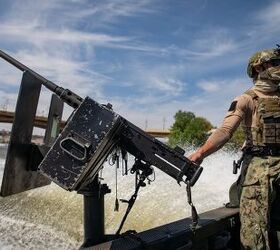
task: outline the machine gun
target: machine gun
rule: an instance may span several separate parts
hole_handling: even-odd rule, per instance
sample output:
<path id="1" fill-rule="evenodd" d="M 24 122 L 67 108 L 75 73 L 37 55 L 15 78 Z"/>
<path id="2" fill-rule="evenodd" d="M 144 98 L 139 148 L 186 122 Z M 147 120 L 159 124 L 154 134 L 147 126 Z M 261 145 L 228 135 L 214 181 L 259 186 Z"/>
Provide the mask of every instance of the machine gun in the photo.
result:
<path id="1" fill-rule="evenodd" d="M 65 127 L 39 166 L 39 171 L 64 188 L 68 190 L 78 190 L 91 182 L 114 147 L 118 146 L 133 155 L 138 159 L 149 165 L 153 165 L 180 182 L 189 182 L 193 186 L 201 173 L 202 168 L 184 157 L 184 151 L 178 147 L 173 149 L 154 138 L 113 111 L 110 104 L 102 105 L 88 97 L 84 99 L 71 91 L 58 86 L 27 67 L 2 51 L 0 51 L 0 56 L 7 61 L 22 71 L 28 72 L 40 81 L 43 85 L 62 99 L 62 100 L 75 109 L 73 113 L 68 120 Z"/>
<path id="2" fill-rule="evenodd" d="M 69 90 L 58 86 L 40 75 L 7 54 L 0 50 L 0 57 L 7 61 L 17 68 L 24 72 L 24 75 L 36 81 L 37 84 L 43 85 L 51 91 L 63 101 L 75 109 L 68 119 L 64 128 L 52 142 L 50 148 L 42 155 L 45 157 L 38 162 L 36 166 L 26 170 L 31 170 L 42 174 L 65 189 L 71 191 L 75 190 L 82 193 L 94 184 L 98 184 L 96 178 L 105 161 L 115 148 L 119 148 L 124 156 L 127 152 L 135 157 L 134 172 L 140 172 L 140 179 L 138 187 L 143 186 L 143 181 L 151 174 L 150 167 L 155 166 L 173 178 L 179 183 L 182 182 L 187 184 L 188 189 L 195 184 L 203 169 L 199 166 L 192 162 L 184 156 L 185 151 L 178 147 L 173 149 L 161 142 L 113 111 L 111 104 L 104 105 L 97 102 L 89 97 L 83 98 Z M 4 173 L 1 195 L 7 195 L 32 188 L 42 185 L 41 181 L 32 187 L 23 188 L 19 188 L 19 191 L 7 191 L 5 184 L 7 178 L 11 178 L 15 175 L 10 175 L 6 178 Z"/>

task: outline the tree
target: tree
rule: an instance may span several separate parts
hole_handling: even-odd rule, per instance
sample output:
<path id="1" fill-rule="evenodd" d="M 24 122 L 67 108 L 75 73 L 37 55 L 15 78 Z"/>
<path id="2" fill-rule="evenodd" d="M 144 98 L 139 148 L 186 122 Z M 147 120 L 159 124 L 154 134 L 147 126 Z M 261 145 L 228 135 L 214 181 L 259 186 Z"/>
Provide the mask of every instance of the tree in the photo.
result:
<path id="1" fill-rule="evenodd" d="M 190 145 L 198 146 L 205 142 L 207 138 L 207 134 L 213 127 L 211 123 L 206 119 L 202 117 L 196 117 L 194 113 L 179 110 L 174 116 L 175 120 L 174 124 L 172 126 L 170 131 L 169 142 L 171 146 L 179 145 L 183 146 Z"/>

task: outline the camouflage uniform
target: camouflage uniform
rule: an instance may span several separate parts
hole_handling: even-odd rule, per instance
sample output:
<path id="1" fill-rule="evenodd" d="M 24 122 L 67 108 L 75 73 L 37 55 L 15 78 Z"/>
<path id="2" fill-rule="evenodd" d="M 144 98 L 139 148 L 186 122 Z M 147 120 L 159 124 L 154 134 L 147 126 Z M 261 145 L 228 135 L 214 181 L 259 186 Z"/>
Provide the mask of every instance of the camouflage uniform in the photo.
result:
<path id="1" fill-rule="evenodd" d="M 254 67 L 261 64 L 268 58 L 267 62 L 275 55 L 273 50 L 266 50 L 255 54 L 249 61 L 248 70 L 248 75 L 254 79 L 254 87 L 235 99 L 232 103 L 222 125 L 209 137 L 208 142 L 217 150 L 223 146 L 231 137 L 234 132 L 241 122 L 246 135 L 246 140 L 245 145 L 248 149 L 256 146 L 269 148 L 272 145 L 280 148 L 280 122 L 276 117 L 273 121 L 275 113 L 280 117 L 280 95 L 275 79 L 280 79 L 280 66 L 273 67 L 260 73 L 254 72 Z M 273 155 L 246 155 L 243 165 L 247 166 L 247 171 L 244 182 L 240 201 L 241 239 L 241 243 L 245 249 L 270 249 L 268 236 L 269 228 L 269 215 L 272 201 L 275 195 L 274 184 L 279 179 L 280 167 L 280 149 L 279 154 Z M 264 123 L 266 114 L 273 122 L 268 124 Z"/>
<path id="2" fill-rule="evenodd" d="M 269 233 L 269 221 L 270 209 L 275 193 L 274 188 L 274 182 L 279 178 L 280 168 L 280 157 L 266 156 L 268 157 L 249 157 L 247 160 L 249 164 L 243 186 L 240 204 L 240 210 L 241 230 L 240 234 L 242 243 L 245 249 L 270 249 L 269 244 L 268 231 Z"/>

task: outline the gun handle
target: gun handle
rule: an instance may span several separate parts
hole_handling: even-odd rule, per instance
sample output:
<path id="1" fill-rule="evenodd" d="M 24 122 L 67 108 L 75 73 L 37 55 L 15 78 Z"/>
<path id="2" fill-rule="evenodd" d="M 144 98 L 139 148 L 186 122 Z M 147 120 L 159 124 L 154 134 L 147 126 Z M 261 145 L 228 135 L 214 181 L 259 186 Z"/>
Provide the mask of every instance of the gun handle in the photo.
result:
<path id="1" fill-rule="evenodd" d="M 193 186 L 196 182 L 200 176 L 203 170 L 203 167 L 199 166 L 195 173 L 191 179 L 190 182 L 190 186 Z"/>

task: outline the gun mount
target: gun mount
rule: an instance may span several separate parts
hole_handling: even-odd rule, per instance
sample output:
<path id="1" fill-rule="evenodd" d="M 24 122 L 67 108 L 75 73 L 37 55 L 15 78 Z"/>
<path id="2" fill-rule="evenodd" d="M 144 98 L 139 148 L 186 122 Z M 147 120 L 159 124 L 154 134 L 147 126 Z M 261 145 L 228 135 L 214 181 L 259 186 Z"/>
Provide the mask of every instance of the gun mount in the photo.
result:
<path id="1" fill-rule="evenodd" d="M 6 196 L 41 186 L 50 184 L 50 180 L 56 183 L 65 189 L 71 191 L 75 190 L 84 195 L 85 223 L 85 241 L 84 246 L 90 246 L 104 241 L 104 203 L 103 196 L 109 191 L 105 184 L 100 185 L 98 174 L 104 162 L 114 149 L 119 149 L 124 158 L 129 153 L 134 156 L 139 168 L 133 171 L 142 176 L 137 189 L 144 185 L 144 180 L 151 172 L 151 166 L 155 166 L 178 182 L 182 182 L 190 186 L 194 185 L 202 172 L 202 168 L 184 157 L 184 150 L 178 147 L 173 149 L 148 134 L 118 114 L 113 111 L 110 104 L 104 105 L 97 102 L 89 97 L 83 98 L 69 90 L 61 87 L 50 81 L 0 50 L 1 57 L 23 72 L 23 76 L 15 113 L 15 119 L 13 124 L 0 195 Z M 31 144 L 31 136 L 40 92 L 41 84 L 54 93 L 52 98 L 45 137 L 45 145 L 39 146 Z M 75 109 L 67 121 L 64 129 L 60 132 L 59 123 L 61 119 L 64 102 Z"/>

